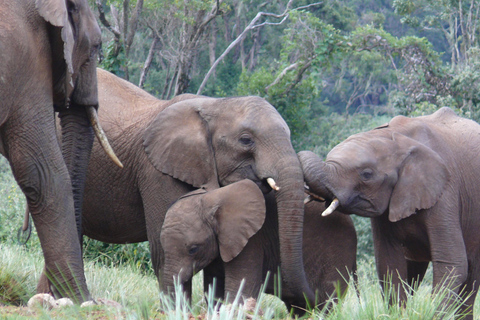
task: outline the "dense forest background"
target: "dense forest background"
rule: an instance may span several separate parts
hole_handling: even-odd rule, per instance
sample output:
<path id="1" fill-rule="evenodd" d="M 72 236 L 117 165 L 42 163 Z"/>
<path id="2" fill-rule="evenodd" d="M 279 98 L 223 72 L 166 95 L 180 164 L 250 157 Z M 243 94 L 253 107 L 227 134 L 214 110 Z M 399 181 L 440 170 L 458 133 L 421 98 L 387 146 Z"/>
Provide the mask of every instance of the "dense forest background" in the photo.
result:
<path id="1" fill-rule="evenodd" d="M 103 32 L 103 48 L 100 66 L 136 84 L 162 100 L 183 93 L 195 93 L 216 97 L 244 95 L 257 95 L 265 98 L 278 109 L 289 125 L 295 150 L 312 150 L 324 158 L 330 149 L 351 134 L 371 129 L 388 121 L 395 115 L 416 116 L 431 113 L 443 106 L 451 107 L 459 114 L 478 121 L 480 117 L 480 49 L 479 42 L 480 0 L 326 0 L 318 2 L 299 0 L 89 0 Z M 372 249 L 368 219 L 354 218 L 359 238 L 359 256 L 371 257 Z"/>
<path id="2" fill-rule="evenodd" d="M 474 0 L 335 0 L 315 2 L 302 0 L 121 0 L 90 0 L 103 32 L 103 59 L 100 66 L 138 85 L 159 98 L 166 99 L 182 93 L 197 93 L 217 97 L 243 95 L 258 95 L 264 97 L 278 109 L 290 126 L 296 150 L 313 149 L 322 156 L 348 134 L 368 129 L 398 114 L 413 116 L 432 112 L 441 106 L 448 106 L 465 116 L 477 120 L 480 116 L 478 108 L 480 93 L 479 69 L 480 55 L 478 38 L 480 1 Z"/>

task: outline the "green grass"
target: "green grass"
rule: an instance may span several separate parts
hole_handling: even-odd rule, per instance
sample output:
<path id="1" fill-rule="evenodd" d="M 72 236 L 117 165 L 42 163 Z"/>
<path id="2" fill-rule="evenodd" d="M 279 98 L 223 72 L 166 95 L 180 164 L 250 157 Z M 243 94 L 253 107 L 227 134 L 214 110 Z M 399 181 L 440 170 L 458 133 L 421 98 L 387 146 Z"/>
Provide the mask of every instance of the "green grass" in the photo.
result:
<path id="1" fill-rule="evenodd" d="M 191 306 L 179 294 L 175 300 L 161 294 L 158 289 L 157 281 L 149 265 L 148 247 L 146 243 L 126 246 L 114 246 L 88 241 L 87 256 L 85 260 L 85 272 L 88 285 L 93 297 L 114 300 L 122 305 L 121 309 L 104 306 L 81 308 L 77 306 L 52 311 L 38 310 L 34 313 L 30 313 L 25 306 L 29 298 L 34 295 L 37 282 L 43 267 L 43 260 L 38 240 L 35 233 L 25 247 L 17 243 L 17 230 L 22 225 L 25 200 L 14 180 L 4 159 L 0 159 L 0 241 L 0 303 L 7 306 L 0 307 L 0 319 L 162 319 L 175 320 L 208 319 L 217 320 L 244 319 L 245 315 L 240 307 L 228 308 L 215 302 L 210 294 L 204 297 L 202 279 L 201 275 L 195 276 L 193 283 L 193 294 Z M 458 304 L 446 309 L 441 300 L 449 293 L 444 290 L 435 295 L 431 294 L 431 269 L 427 274 L 425 281 L 417 288 L 404 307 L 389 304 L 389 295 L 383 295 L 378 282 L 374 268 L 373 257 L 369 257 L 368 250 L 363 250 L 359 258 L 358 277 L 358 296 L 355 290 L 349 290 L 343 298 L 330 302 L 329 312 L 318 310 L 307 313 L 307 317 L 315 319 L 409 319 L 451 319 Z M 286 319 L 291 318 L 284 305 L 278 298 L 270 295 L 260 295 L 258 303 L 263 312 L 263 316 L 253 315 L 256 319 Z M 475 307 L 475 314 L 480 315 L 478 302 Z"/>

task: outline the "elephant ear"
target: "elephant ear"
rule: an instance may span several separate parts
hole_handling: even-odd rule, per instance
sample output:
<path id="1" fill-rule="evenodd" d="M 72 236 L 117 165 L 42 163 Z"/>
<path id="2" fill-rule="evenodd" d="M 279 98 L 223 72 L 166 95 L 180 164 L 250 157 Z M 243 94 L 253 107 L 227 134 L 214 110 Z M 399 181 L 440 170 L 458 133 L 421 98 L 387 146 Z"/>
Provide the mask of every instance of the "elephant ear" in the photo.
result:
<path id="1" fill-rule="evenodd" d="M 404 135 L 397 133 L 393 133 L 393 140 L 397 143 L 400 153 L 399 158 L 403 159 L 398 174 L 398 180 L 393 190 L 389 206 L 389 221 L 396 222 L 413 214 L 418 210 L 430 208 L 436 204 L 443 192 L 446 185 L 450 178 L 450 174 L 443 159 L 433 150 L 425 145 Z"/>
<path id="2" fill-rule="evenodd" d="M 72 57 L 74 45 L 74 36 L 72 28 L 69 21 L 69 13 L 73 4 L 67 0 L 35 0 L 36 7 L 40 15 L 53 26 L 61 28 L 60 39 L 57 40 L 63 42 L 63 56 L 66 65 L 65 86 L 65 96 L 68 97 L 70 92 L 73 90 L 73 85 L 72 76 L 74 71 L 73 66 Z"/>
<path id="3" fill-rule="evenodd" d="M 144 133 L 144 148 L 149 160 L 156 169 L 175 178 L 185 182 L 195 187 L 218 188 L 218 181 L 210 134 L 207 123 L 200 113 L 201 104 L 209 102 L 204 98 L 200 98 L 182 101 L 174 104 L 159 113 Z"/>
<path id="4" fill-rule="evenodd" d="M 245 179 L 228 186 L 217 189 L 206 194 L 203 200 L 206 206 L 217 208 L 211 213 L 214 214 L 217 225 L 216 231 L 219 245 L 220 255 L 224 262 L 228 262 L 235 258 L 243 249 L 251 237 L 258 232 L 264 223 L 266 211 L 264 195 L 253 181 Z"/>

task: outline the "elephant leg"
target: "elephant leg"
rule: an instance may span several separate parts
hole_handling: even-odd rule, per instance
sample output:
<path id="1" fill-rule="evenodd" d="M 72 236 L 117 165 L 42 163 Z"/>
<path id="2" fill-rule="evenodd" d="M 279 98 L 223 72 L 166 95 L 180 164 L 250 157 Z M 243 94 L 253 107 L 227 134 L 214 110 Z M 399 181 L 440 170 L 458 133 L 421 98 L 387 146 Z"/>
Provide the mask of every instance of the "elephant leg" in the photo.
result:
<path id="1" fill-rule="evenodd" d="M 404 252 L 400 243 L 394 239 L 390 239 L 391 231 L 388 231 L 388 225 L 384 224 L 382 220 L 385 217 L 371 218 L 372 231 L 375 248 L 375 258 L 377 273 L 379 279 L 384 293 L 388 295 L 391 303 L 393 303 L 396 299 L 396 293 L 399 293 L 399 300 L 402 304 L 407 298 L 406 292 L 403 289 L 402 281 L 408 280 L 407 261 L 404 256 Z"/>
<path id="2" fill-rule="evenodd" d="M 436 226 L 433 228 L 428 228 L 427 230 L 431 247 L 431 257 L 433 269 L 433 284 L 434 290 L 441 288 L 447 290 L 451 290 L 452 294 L 447 294 L 444 303 L 451 304 L 456 298 L 456 294 L 463 289 L 462 285 L 466 282 L 469 275 L 467 253 L 462 230 L 460 224 L 460 219 L 452 219 L 455 214 L 459 212 L 458 203 L 453 203 L 444 201 L 436 204 L 436 211 L 434 216 L 432 213 L 431 217 L 435 216 L 434 221 L 428 223 Z M 442 197 L 454 199 L 454 197 L 446 193 L 452 191 L 446 190 Z M 454 192 L 454 196 L 458 195 Z"/>
<path id="3" fill-rule="evenodd" d="M 467 314 L 465 318 L 469 320 L 473 319 L 473 313 L 475 301 L 476 296 L 478 291 L 480 279 L 480 265 L 475 261 L 469 261 L 469 271 L 468 276 L 466 282 L 462 285 L 461 294 L 462 296 L 469 295 L 465 302 L 462 306 L 459 313 L 463 314 Z"/>
<path id="4" fill-rule="evenodd" d="M 87 169 L 94 138 L 93 131 L 84 108 L 70 108 L 58 114 L 61 120 L 62 134 L 62 141 L 61 148 L 63 157 L 67 167 L 72 185 L 75 213 L 76 225 L 82 252 L 83 252 L 82 210 L 84 189 Z M 37 293 L 47 293 L 52 294 L 49 281 L 45 274 L 45 268 L 37 285 Z"/>
<path id="5" fill-rule="evenodd" d="M 165 176 L 165 181 L 152 181 L 152 177 L 158 176 L 154 168 L 150 167 L 151 173 L 147 170 L 139 175 L 139 188 L 143 202 L 147 234 L 151 255 L 151 259 L 153 268 L 158 280 L 160 290 L 164 290 L 161 275 L 161 271 L 164 261 L 164 254 L 161 243 L 160 238 L 161 231 L 165 216 L 168 209 L 176 199 L 191 191 L 186 185 L 180 184 L 175 179 Z M 142 159 L 142 161 L 148 161 L 148 159 Z"/>
<path id="6" fill-rule="evenodd" d="M 216 301 L 223 298 L 225 294 L 225 271 L 223 262 L 219 256 L 211 263 L 207 267 L 203 269 L 204 287 L 204 292 L 207 293 L 211 290 L 213 290 L 213 294 Z"/>
<path id="7" fill-rule="evenodd" d="M 9 119 L 2 127 L 2 137 L 7 157 L 11 165 L 14 176 L 25 195 L 43 250 L 48 277 L 53 283 L 52 290 L 59 296 L 68 296 L 78 303 L 91 298 L 87 288 L 84 274 L 79 241 L 75 222 L 73 198 L 70 178 L 62 156 L 55 132 L 55 126 L 53 112 L 45 110 L 37 106 L 33 106 L 35 111 L 31 114 L 20 114 L 21 108 L 15 109 Z M 45 103 L 45 108 L 50 104 Z"/>
<path id="8" fill-rule="evenodd" d="M 46 269 L 45 266 L 41 274 L 36 288 L 36 292 L 39 293 L 46 293 L 51 295 L 55 295 L 54 294 L 50 288 L 51 284 L 47 277 L 46 273 Z"/>

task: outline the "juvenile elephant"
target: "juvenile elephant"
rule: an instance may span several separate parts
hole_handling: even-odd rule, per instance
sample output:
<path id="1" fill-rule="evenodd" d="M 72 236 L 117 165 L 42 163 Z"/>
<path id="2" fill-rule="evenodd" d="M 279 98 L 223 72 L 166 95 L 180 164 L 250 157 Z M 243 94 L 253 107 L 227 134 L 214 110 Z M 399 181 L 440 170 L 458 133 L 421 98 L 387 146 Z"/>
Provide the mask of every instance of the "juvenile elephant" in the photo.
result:
<path id="1" fill-rule="evenodd" d="M 400 278 L 411 283 L 417 279 L 422 280 L 429 262 L 433 262 L 433 283 L 436 288 L 445 279 L 453 292 L 473 292 L 465 306 L 473 306 L 480 279 L 480 204 L 479 200 L 480 158 L 477 151 L 480 145 L 480 125 L 473 121 L 459 117 L 450 108 L 443 108 L 431 115 L 414 118 L 395 117 L 388 124 L 373 130 L 351 136 L 331 150 L 324 163 L 312 152 L 303 152 L 299 154 L 305 174 L 307 183 L 312 191 L 338 205 L 338 210 L 347 214 L 355 214 L 371 218 L 378 276 L 381 280 L 390 275 L 395 285 L 400 285 Z M 400 298 L 406 299 L 403 290 Z"/>
<path id="2" fill-rule="evenodd" d="M 250 180 L 241 180 L 230 185 L 208 192 L 202 189 L 196 190 L 181 197 L 167 212 L 161 233 L 161 241 L 165 256 L 163 283 L 168 287 L 173 287 L 175 279 L 184 286 L 187 296 L 191 296 L 191 279 L 196 272 L 204 269 L 204 285 L 205 291 L 216 276 L 218 285 L 215 289 L 217 297 L 233 301 L 243 278 L 245 282 L 241 295 L 246 298 L 258 296 L 260 288 L 267 276 L 267 272 L 271 272 L 266 292 L 274 294 L 274 275 L 280 265 L 278 223 L 275 201 L 271 194 L 264 196 L 257 186 Z M 303 246 L 304 266 L 310 288 L 317 291 L 317 303 L 321 304 L 334 294 L 337 284 L 342 292 L 346 290 L 349 277 L 356 269 L 356 233 L 350 217 L 337 213 L 324 217 L 320 216 L 325 207 L 323 203 L 311 202 L 306 205 L 303 235 Z M 293 302 L 289 293 L 284 289 L 280 295 L 289 308 Z"/>
<path id="3" fill-rule="evenodd" d="M 297 305 L 305 305 L 305 296 L 312 302 L 315 296 L 307 283 L 303 267 L 302 244 L 304 205 L 304 180 L 299 161 L 290 141 L 290 130 L 276 109 L 263 99 L 256 97 L 225 98 L 219 99 L 187 95 L 177 97 L 170 101 L 161 101 L 135 86 L 105 71 L 98 69 L 100 105 L 99 117 L 112 144 L 124 165 L 123 169 L 108 165 L 108 160 L 95 143 L 88 170 L 83 211 L 83 230 L 85 235 L 101 241 L 115 243 L 131 243 L 149 240 L 153 266 L 160 282 L 163 263 L 163 252 L 160 240 L 160 232 L 167 209 L 175 200 L 191 191 L 202 187 L 208 190 L 228 185 L 240 180 L 249 179 L 256 183 L 264 193 L 274 190 L 278 211 L 281 270 L 285 285 L 297 300 Z"/>
<path id="4" fill-rule="evenodd" d="M 16 180 L 26 197 L 42 246 L 47 271 L 54 285 L 51 289 L 60 296 L 68 296 L 78 302 L 90 299 L 84 276 L 78 232 L 75 220 L 80 218 L 85 176 L 93 140 L 93 131 L 87 115 L 95 118 L 98 105 L 96 67 L 97 51 L 101 44 L 100 30 L 86 0 L 0 0 L 0 153 L 8 159 Z M 54 110 L 59 112 L 63 137 L 61 150 L 56 139 L 54 116 Z"/>

